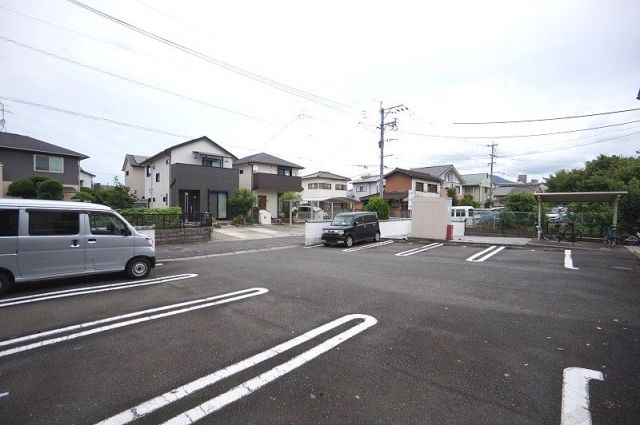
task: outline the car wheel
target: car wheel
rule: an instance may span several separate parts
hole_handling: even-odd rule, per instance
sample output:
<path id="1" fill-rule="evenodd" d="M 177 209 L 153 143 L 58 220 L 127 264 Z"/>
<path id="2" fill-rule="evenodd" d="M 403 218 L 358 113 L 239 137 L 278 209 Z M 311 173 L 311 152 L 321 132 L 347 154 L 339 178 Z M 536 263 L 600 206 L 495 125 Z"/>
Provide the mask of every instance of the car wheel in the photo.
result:
<path id="1" fill-rule="evenodd" d="M 331 245 L 328 243 L 324 243 L 322 244 L 326 247 L 329 247 Z"/>
<path id="2" fill-rule="evenodd" d="M 12 285 L 12 280 L 10 276 L 6 273 L 0 273 L 0 295 L 1 295 L 7 292 Z"/>
<path id="3" fill-rule="evenodd" d="M 354 242 L 352 236 L 347 236 L 345 240 L 345 243 L 347 247 L 352 247 Z"/>
<path id="4" fill-rule="evenodd" d="M 130 261 L 129 262 L 126 267 L 126 272 L 129 277 L 135 279 L 140 279 L 145 277 L 149 274 L 150 270 L 150 262 L 145 258 L 136 258 Z"/>
<path id="5" fill-rule="evenodd" d="M 379 242 L 380 240 L 380 233 L 378 232 L 377 231 L 374 237 L 374 241 L 376 242 Z"/>

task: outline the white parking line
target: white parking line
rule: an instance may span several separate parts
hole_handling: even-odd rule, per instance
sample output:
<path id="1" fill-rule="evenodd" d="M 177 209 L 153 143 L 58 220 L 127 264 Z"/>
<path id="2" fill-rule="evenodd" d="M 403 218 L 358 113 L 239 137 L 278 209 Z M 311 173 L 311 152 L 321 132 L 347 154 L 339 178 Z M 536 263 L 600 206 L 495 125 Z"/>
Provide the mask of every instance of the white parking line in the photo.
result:
<path id="1" fill-rule="evenodd" d="M 96 425 L 107 425 L 126 424 L 138 419 L 215 383 L 272 358 L 352 320 L 362 319 L 362 322 L 282 364 L 254 378 L 249 380 L 225 393 L 173 418 L 166 423 L 185 424 L 190 424 L 218 410 L 224 406 L 249 394 L 270 382 L 302 365 L 377 323 L 375 317 L 359 314 L 350 314 L 323 325 L 272 348 L 174 389 L 100 422 Z"/>
<path id="2" fill-rule="evenodd" d="M 432 243 L 427 245 L 409 250 L 394 254 L 396 256 L 410 256 L 416 254 L 433 249 L 440 247 L 444 245 L 443 243 Z"/>
<path id="3" fill-rule="evenodd" d="M 589 410 L 589 380 L 604 380 L 603 374 L 598 371 L 574 367 L 564 369 L 563 374 L 562 400 L 561 409 L 561 425 L 592 425 L 591 414 Z"/>
<path id="4" fill-rule="evenodd" d="M 323 246 L 323 244 L 317 244 L 315 245 L 308 246 L 302 247 L 305 249 L 309 249 Z"/>
<path id="5" fill-rule="evenodd" d="M 96 293 L 132 288 L 136 287 L 153 285 L 193 278 L 199 276 L 196 274 L 183 274 L 136 281 L 130 281 L 119 283 L 84 287 L 25 296 L 11 298 L 4 300 L 0 300 L 0 308 L 23 304 L 82 295 Z"/>
<path id="6" fill-rule="evenodd" d="M 366 249 L 374 248 L 394 243 L 394 241 L 392 240 L 388 240 L 386 241 L 378 242 L 356 247 L 344 249 L 341 251 L 346 252 L 353 252 Z"/>
<path id="7" fill-rule="evenodd" d="M 494 255 L 506 248 L 505 246 L 498 247 L 496 246 L 492 246 L 488 248 L 478 253 L 477 253 L 466 259 L 466 261 L 475 262 L 483 262 Z"/>
<path id="8" fill-rule="evenodd" d="M 0 393 L 0 398 L 7 397 L 9 394 L 9 392 L 3 392 L 5 393 Z"/>
<path id="9" fill-rule="evenodd" d="M 149 315 L 130 320 L 120 322 L 58 337 L 11 348 L 0 352 L 0 357 L 2 357 L 21 352 L 98 333 L 131 325 L 187 312 L 234 301 L 267 293 L 269 289 L 257 287 L 191 301 L 184 302 L 126 314 L 74 325 L 15 338 L 8 340 L 0 341 L 0 346 L 7 346 L 52 335 L 59 334 L 78 329 L 83 329 L 101 324 L 114 322 L 124 319 L 166 310 L 175 309 L 162 313 Z M 187 306 L 192 307 L 181 308 Z"/>
<path id="10" fill-rule="evenodd" d="M 573 266 L 572 254 L 571 250 L 564 250 L 564 266 L 567 270 L 568 269 L 578 270 L 578 268 Z"/>

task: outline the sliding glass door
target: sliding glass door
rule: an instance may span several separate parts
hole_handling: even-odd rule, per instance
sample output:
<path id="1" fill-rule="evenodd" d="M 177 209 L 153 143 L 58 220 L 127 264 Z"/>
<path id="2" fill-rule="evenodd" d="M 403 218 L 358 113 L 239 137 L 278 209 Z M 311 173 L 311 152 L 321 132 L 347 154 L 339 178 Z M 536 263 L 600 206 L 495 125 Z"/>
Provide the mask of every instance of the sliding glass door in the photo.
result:
<path id="1" fill-rule="evenodd" d="M 227 219 L 228 217 L 227 213 L 228 207 L 227 209 L 228 194 L 225 192 L 209 192 L 209 211 L 214 219 Z"/>

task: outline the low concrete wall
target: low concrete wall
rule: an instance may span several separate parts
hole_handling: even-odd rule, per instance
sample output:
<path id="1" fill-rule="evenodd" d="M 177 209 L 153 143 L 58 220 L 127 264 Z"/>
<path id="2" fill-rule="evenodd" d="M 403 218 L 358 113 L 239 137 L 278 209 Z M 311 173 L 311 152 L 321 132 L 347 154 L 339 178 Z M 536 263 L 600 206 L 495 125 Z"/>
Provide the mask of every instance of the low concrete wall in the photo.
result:
<path id="1" fill-rule="evenodd" d="M 465 222 L 450 222 L 453 226 L 453 236 L 455 237 L 464 236 L 465 234 L 465 229 L 466 227 Z"/>
<path id="2" fill-rule="evenodd" d="M 447 225 L 451 223 L 451 199 L 447 198 L 415 198 L 412 212 L 411 237 L 423 239 L 433 239 L 444 240 L 446 237 Z"/>
<path id="3" fill-rule="evenodd" d="M 411 229 L 411 219 L 399 219 L 397 220 L 379 221 L 381 236 L 381 238 L 392 239 L 404 239 L 408 237 Z M 322 229 L 331 223 L 327 219 L 322 221 L 309 221 L 305 222 L 305 245 L 307 246 L 321 243 Z"/>
<path id="4" fill-rule="evenodd" d="M 156 244 L 158 245 L 175 244 L 201 242 L 206 242 L 211 240 L 211 227 L 186 227 L 188 228 L 172 229 L 156 229 Z"/>

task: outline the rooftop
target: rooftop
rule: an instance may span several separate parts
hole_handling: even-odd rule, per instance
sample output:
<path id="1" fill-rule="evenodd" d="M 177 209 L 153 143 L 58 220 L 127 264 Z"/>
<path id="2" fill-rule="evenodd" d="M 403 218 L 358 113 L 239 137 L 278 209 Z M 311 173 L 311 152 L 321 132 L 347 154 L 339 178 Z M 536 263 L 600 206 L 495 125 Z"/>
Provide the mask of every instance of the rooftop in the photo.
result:
<path id="1" fill-rule="evenodd" d="M 317 178 L 329 179 L 336 180 L 349 180 L 349 178 L 328 172 L 324 171 L 319 171 L 315 173 L 314 173 L 304 176 L 302 176 L 302 179 Z"/>
<path id="2" fill-rule="evenodd" d="M 411 177 L 416 178 L 435 181 L 442 182 L 442 179 L 436 177 L 431 174 L 420 171 L 415 170 L 411 170 L 399 168 L 395 168 L 395 169 L 384 175 L 386 177 L 394 173 L 399 173 L 407 175 Z"/>
<path id="3" fill-rule="evenodd" d="M 266 153 L 262 152 L 239 159 L 235 161 L 234 165 L 238 165 L 258 163 L 264 164 L 281 166 L 294 168 L 303 169 L 304 167 L 277 157 L 271 155 Z"/>
<path id="4" fill-rule="evenodd" d="M 28 151 L 75 157 L 79 158 L 80 160 L 88 158 L 88 156 L 59 146 L 26 136 L 10 133 L 0 132 L 0 148 L 3 148 L 15 150 Z"/>

